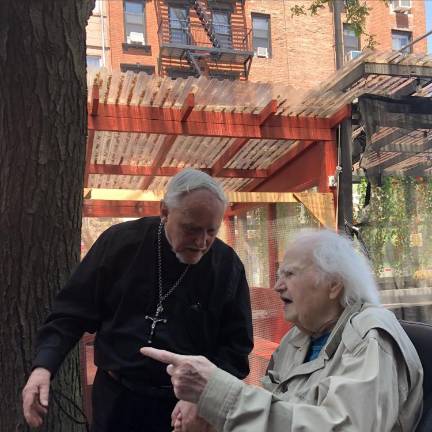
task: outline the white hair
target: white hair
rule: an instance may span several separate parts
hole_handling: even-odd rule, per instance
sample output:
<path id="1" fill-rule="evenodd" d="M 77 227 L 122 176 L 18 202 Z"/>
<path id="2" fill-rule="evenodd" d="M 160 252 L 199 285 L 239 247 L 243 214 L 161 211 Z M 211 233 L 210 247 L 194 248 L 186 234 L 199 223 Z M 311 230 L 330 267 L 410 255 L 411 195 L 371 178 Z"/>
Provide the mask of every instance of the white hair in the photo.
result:
<path id="1" fill-rule="evenodd" d="M 355 249 L 351 240 L 346 237 L 329 230 L 308 230 L 298 233 L 294 238 L 292 244 L 308 252 L 310 257 L 315 265 L 321 279 L 327 281 L 341 281 L 344 287 L 344 294 L 341 299 L 341 304 L 345 307 L 359 301 L 375 304 L 380 304 L 378 289 L 372 270 L 371 266 L 367 258 Z"/>
<path id="2" fill-rule="evenodd" d="M 216 180 L 204 172 L 197 169 L 187 168 L 174 176 L 168 183 L 166 192 L 164 198 L 164 202 L 168 208 L 172 208 L 178 206 L 181 198 L 185 195 L 196 190 L 208 190 L 219 200 L 223 203 L 226 208 L 228 202 L 222 187 Z"/>

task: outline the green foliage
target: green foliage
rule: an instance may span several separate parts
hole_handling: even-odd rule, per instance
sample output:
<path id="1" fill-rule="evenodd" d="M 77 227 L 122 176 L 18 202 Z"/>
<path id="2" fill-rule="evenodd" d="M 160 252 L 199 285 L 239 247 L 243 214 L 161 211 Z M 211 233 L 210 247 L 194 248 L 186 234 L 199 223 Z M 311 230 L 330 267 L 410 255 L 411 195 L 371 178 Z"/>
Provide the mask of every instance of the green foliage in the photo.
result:
<path id="1" fill-rule="evenodd" d="M 396 276 L 413 275 L 417 272 L 432 267 L 432 179 L 407 177 L 385 177 L 381 187 L 373 186 L 371 200 L 367 210 L 368 214 L 368 221 L 361 231 L 370 254 L 375 272 L 380 275 L 384 267 L 390 267 Z M 364 199 L 366 188 L 364 180 L 356 191 L 361 195 L 360 202 Z M 415 240 L 421 239 L 418 244 Z"/>
<path id="2" fill-rule="evenodd" d="M 366 32 L 366 19 L 370 12 L 371 8 L 367 5 L 365 0 L 344 0 L 346 18 L 346 22 L 350 24 L 357 36 L 364 35 L 366 38 L 366 47 L 374 49 L 377 43 L 375 36 Z M 296 4 L 290 8 L 292 16 L 309 15 L 313 16 L 318 14 L 325 6 L 333 4 L 335 0 L 311 0 L 308 6 L 300 5 Z M 378 0 L 383 2 L 387 5 L 389 0 Z"/>

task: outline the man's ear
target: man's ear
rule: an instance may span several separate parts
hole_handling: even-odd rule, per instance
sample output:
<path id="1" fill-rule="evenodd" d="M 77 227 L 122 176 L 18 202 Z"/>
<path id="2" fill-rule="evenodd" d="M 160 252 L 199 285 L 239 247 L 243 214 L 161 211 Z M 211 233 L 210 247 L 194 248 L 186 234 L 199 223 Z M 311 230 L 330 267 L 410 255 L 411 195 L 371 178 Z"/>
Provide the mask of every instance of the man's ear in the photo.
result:
<path id="1" fill-rule="evenodd" d="M 161 200 L 160 203 L 160 215 L 162 222 L 164 222 L 165 223 L 167 219 L 169 211 L 164 200 Z"/>
<path id="2" fill-rule="evenodd" d="M 344 288 L 343 283 L 340 281 L 339 281 L 331 284 L 329 288 L 329 299 L 333 300 L 337 299 L 342 295 Z"/>

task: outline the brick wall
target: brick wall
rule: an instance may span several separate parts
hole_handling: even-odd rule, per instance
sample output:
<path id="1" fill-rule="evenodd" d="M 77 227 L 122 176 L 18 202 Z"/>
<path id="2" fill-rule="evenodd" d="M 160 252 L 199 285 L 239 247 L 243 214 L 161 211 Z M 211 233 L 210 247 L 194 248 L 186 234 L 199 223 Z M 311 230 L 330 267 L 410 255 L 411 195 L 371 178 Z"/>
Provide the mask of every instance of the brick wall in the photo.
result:
<path id="1" fill-rule="evenodd" d="M 282 83 L 307 90 L 314 87 L 324 80 L 335 70 L 333 17 L 331 8 L 327 5 L 316 17 L 306 16 L 292 17 L 290 9 L 294 4 L 309 6 L 311 0 L 246 0 L 244 14 L 247 28 L 252 28 L 251 13 L 269 14 L 270 18 L 271 34 L 271 57 L 267 59 L 255 57 L 252 62 L 249 79 L 253 81 L 269 81 Z M 140 64 L 146 66 L 154 66 L 157 74 L 158 70 L 159 44 L 157 32 L 158 28 L 155 1 L 164 2 L 160 0 L 146 0 L 146 41 L 150 48 L 148 53 L 137 49 L 125 50 L 122 45 L 125 41 L 124 31 L 123 0 L 103 0 L 108 9 L 109 20 L 107 44 L 112 48 L 107 50 L 107 60 L 112 66 L 113 70 L 119 69 L 121 63 Z M 399 16 L 380 0 L 368 0 L 372 11 L 367 20 L 367 31 L 376 35 L 379 50 L 391 50 L 391 29 L 411 31 L 414 39 L 425 32 L 425 11 L 424 0 L 412 0 L 411 13 L 403 17 Z M 97 41 L 97 34 L 100 30 L 100 23 L 91 17 L 88 29 L 88 53 L 95 53 Z M 426 52 L 426 39 L 414 45 L 414 52 Z M 241 17 L 240 3 L 236 2 L 235 16 Z M 191 21 L 197 20 L 191 8 Z"/>
<path id="2" fill-rule="evenodd" d="M 424 0 L 411 0 L 411 12 L 406 14 L 398 14 L 392 11 L 392 8 L 377 0 L 369 0 L 368 5 L 373 9 L 367 20 L 367 28 L 369 33 L 374 34 L 378 43 L 377 50 L 392 50 L 392 44 L 391 31 L 394 30 L 408 31 L 412 32 L 412 36 L 413 40 L 426 32 L 425 5 Z M 427 49 L 426 42 L 426 38 L 413 45 L 413 52 L 425 53 Z"/>
<path id="3" fill-rule="evenodd" d="M 257 81 L 267 79 L 273 81 L 304 88 L 312 88 L 320 81 L 325 79 L 334 69 L 333 32 L 332 14 L 328 6 L 317 16 L 313 17 L 307 16 L 292 17 L 290 9 L 294 4 L 309 6 L 310 0 L 293 1 L 289 0 L 246 0 L 246 14 L 250 21 L 251 13 L 261 13 L 270 15 L 271 36 L 271 46 L 272 54 L 270 59 L 254 58 L 251 69 L 250 80 Z"/>
<path id="4" fill-rule="evenodd" d="M 151 0 L 146 2 L 145 15 L 146 13 L 146 44 L 151 47 L 149 52 L 144 52 L 140 49 L 132 49 L 124 50 L 122 45 L 125 41 L 124 19 L 123 10 L 123 1 L 119 0 L 109 0 L 110 39 L 111 43 L 111 62 L 113 70 L 120 70 L 120 63 L 135 64 L 140 64 L 146 66 L 154 66 L 157 73 L 158 44 L 157 26 L 157 20 L 154 2 Z"/>

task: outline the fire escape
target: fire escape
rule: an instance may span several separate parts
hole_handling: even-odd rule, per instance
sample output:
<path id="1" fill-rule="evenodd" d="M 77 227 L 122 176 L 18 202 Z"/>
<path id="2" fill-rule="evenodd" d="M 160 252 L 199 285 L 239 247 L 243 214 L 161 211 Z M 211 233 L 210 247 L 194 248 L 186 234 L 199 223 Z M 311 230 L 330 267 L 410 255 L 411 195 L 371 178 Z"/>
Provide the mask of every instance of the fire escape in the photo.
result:
<path id="1" fill-rule="evenodd" d="M 207 0 L 188 0 L 181 3 L 170 3 L 165 0 L 156 0 L 156 8 L 158 20 L 158 31 L 160 51 L 159 62 L 160 73 L 174 76 L 199 75 L 207 75 L 215 77 L 225 77 L 247 79 L 253 55 L 251 39 L 251 31 L 247 30 L 242 2 L 236 6 L 237 0 L 225 0 L 233 9 L 219 10 L 210 10 Z M 231 27 L 231 13 L 236 13 L 236 21 L 243 24 Z"/>

